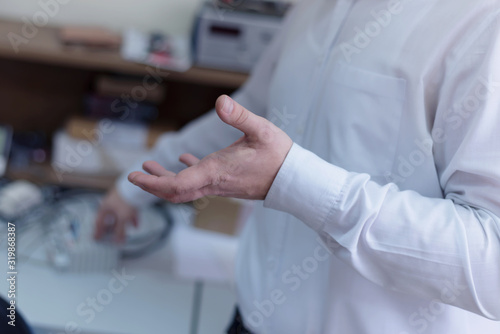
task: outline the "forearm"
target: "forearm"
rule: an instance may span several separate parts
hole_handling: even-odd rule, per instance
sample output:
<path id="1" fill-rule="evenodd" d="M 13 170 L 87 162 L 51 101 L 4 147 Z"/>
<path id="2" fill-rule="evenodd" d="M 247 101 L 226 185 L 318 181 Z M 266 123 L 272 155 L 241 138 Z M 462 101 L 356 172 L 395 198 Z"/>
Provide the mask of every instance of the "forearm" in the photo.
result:
<path id="1" fill-rule="evenodd" d="M 401 191 L 394 185 L 381 186 L 370 180 L 369 175 L 348 172 L 326 162 L 310 152 L 295 145 L 290 152 L 275 181 L 265 201 L 266 206 L 291 213 L 315 230 L 328 244 L 335 255 L 350 265 L 370 281 L 389 289 L 447 303 L 493 319 L 500 319 L 500 302 L 498 298 L 500 291 L 500 219 L 493 212 L 476 208 L 457 198 L 428 198 L 411 191 Z M 451 297 L 442 294 L 448 283 L 458 287 L 459 295 Z M 494 185 L 489 189 L 483 189 L 488 193 L 494 194 Z"/>

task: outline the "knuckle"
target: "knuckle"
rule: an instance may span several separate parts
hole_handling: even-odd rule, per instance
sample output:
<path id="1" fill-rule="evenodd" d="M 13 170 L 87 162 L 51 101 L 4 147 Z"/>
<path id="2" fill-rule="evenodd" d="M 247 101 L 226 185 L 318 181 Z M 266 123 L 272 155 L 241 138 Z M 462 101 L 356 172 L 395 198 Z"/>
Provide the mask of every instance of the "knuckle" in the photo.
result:
<path id="1" fill-rule="evenodd" d="M 235 119 L 234 122 L 237 125 L 241 125 L 245 123 L 248 119 L 250 115 L 250 114 L 246 109 L 242 108 L 241 108 L 240 112 Z"/>
<path id="2" fill-rule="evenodd" d="M 213 183 L 211 184 L 218 186 L 222 185 L 223 184 L 227 181 L 227 174 L 224 172 L 220 172 L 214 175 Z"/>
<path id="3" fill-rule="evenodd" d="M 173 184 L 170 190 L 169 194 L 172 200 L 177 200 L 177 201 L 181 198 L 186 196 L 187 193 L 188 195 L 189 189 L 187 189 L 185 185 L 176 183 L 177 184 Z M 175 202 L 178 203 L 180 202 Z"/>
<path id="4" fill-rule="evenodd" d="M 180 185 L 179 185 L 176 184 L 172 186 L 171 191 L 174 196 L 176 196 L 180 195 L 184 192 Z"/>

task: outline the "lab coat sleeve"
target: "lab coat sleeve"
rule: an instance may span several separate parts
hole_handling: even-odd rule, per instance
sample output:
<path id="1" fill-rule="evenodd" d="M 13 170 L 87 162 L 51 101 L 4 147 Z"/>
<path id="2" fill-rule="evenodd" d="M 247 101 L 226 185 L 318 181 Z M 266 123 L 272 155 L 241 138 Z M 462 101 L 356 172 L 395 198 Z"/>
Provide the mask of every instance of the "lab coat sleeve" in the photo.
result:
<path id="1" fill-rule="evenodd" d="M 157 198 L 130 183 L 127 179 L 127 175 L 134 171 L 141 171 L 143 161 L 153 160 L 158 162 L 167 169 L 177 173 L 186 167 L 177 160 L 182 153 L 190 153 L 199 158 L 203 157 L 230 145 L 242 135 L 240 131 L 223 123 L 218 117 L 214 109 L 203 116 L 184 127 L 181 131 L 173 133 L 166 133 L 160 137 L 155 146 L 140 159 L 117 180 L 116 186 L 123 199 L 128 203 L 136 207 L 141 207 L 154 202 Z M 273 40 L 262 56 L 245 85 L 232 96 L 236 101 L 254 113 L 264 117 L 267 105 L 269 86 L 277 60 L 280 54 L 287 28 L 299 11 L 298 5 L 290 10 L 283 23 L 282 29 Z"/>
<path id="2" fill-rule="evenodd" d="M 394 184 L 380 185 L 372 181 L 369 175 L 349 172 L 323 160 L 316 155 L 294 144 L 283 164 L 264 202 L 265 206 L 290 213 L 318 232 L 334 254 L 369 280 L 385 288 L 456 306 L 494 320 L 500 320 L 500 64 L 500 22 L 498 12 L 488 18 L 479 32 L 470 40 L 463 42 L 451 53 L 439 94 L 439 101 L 432 129 L 434 136 L 434 159 L 444 198 L 428 198 L 410 190 L 401 190 Z M 445 288 L 451 284 L 457 288 L 453 293 Z"/>

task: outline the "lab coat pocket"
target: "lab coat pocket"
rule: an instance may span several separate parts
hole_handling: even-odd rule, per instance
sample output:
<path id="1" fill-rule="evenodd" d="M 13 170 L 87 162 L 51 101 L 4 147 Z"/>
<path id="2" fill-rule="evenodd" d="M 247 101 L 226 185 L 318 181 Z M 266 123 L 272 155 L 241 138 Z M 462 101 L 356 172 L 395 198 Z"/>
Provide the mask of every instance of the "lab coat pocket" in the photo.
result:
<path id="1" fill-rule="evenodd" d="M 320 110 L 324 115 L 324 122 L 328 129 L 328 154 L 331 161 L 349 171 L 370 174 L 376 181 L 383 181 L 385 174 L 392 169 L 396 153 L 402 112 L 405 104 L 406 86 L 406 79 L 398 78 L 367 71 L 344 65 L 336 64 L 325 86 L 326 90 L 323 95 Z"/>

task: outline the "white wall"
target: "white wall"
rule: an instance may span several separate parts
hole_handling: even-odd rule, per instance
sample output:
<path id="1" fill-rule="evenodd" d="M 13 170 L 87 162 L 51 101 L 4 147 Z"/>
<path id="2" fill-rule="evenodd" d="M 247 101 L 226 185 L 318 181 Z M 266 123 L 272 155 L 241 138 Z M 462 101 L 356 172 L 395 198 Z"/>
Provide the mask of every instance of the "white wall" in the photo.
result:
<path id="1" fill-rule="evenodd" d="M 64 24 L 83 25 L 96 25 L 111 28 L 115 30 L 121 30 L 127 27 L 135 27 L 145 31 L 152 30 L 157 30 L 174 33 L 187 34 L 190 30 L 195 13 L 202 0 L 0 0 L 0 18 L 6 18 L 19 20 L 23 17 L 30 19 L 38 12 L 42 11 L 42 4 L 53 4 L 48 8 L 57 8 L 53 5 L 57 3 L 59 8 L 56 14 L 51 17 L 49 24 L 54 25 Z"/>

